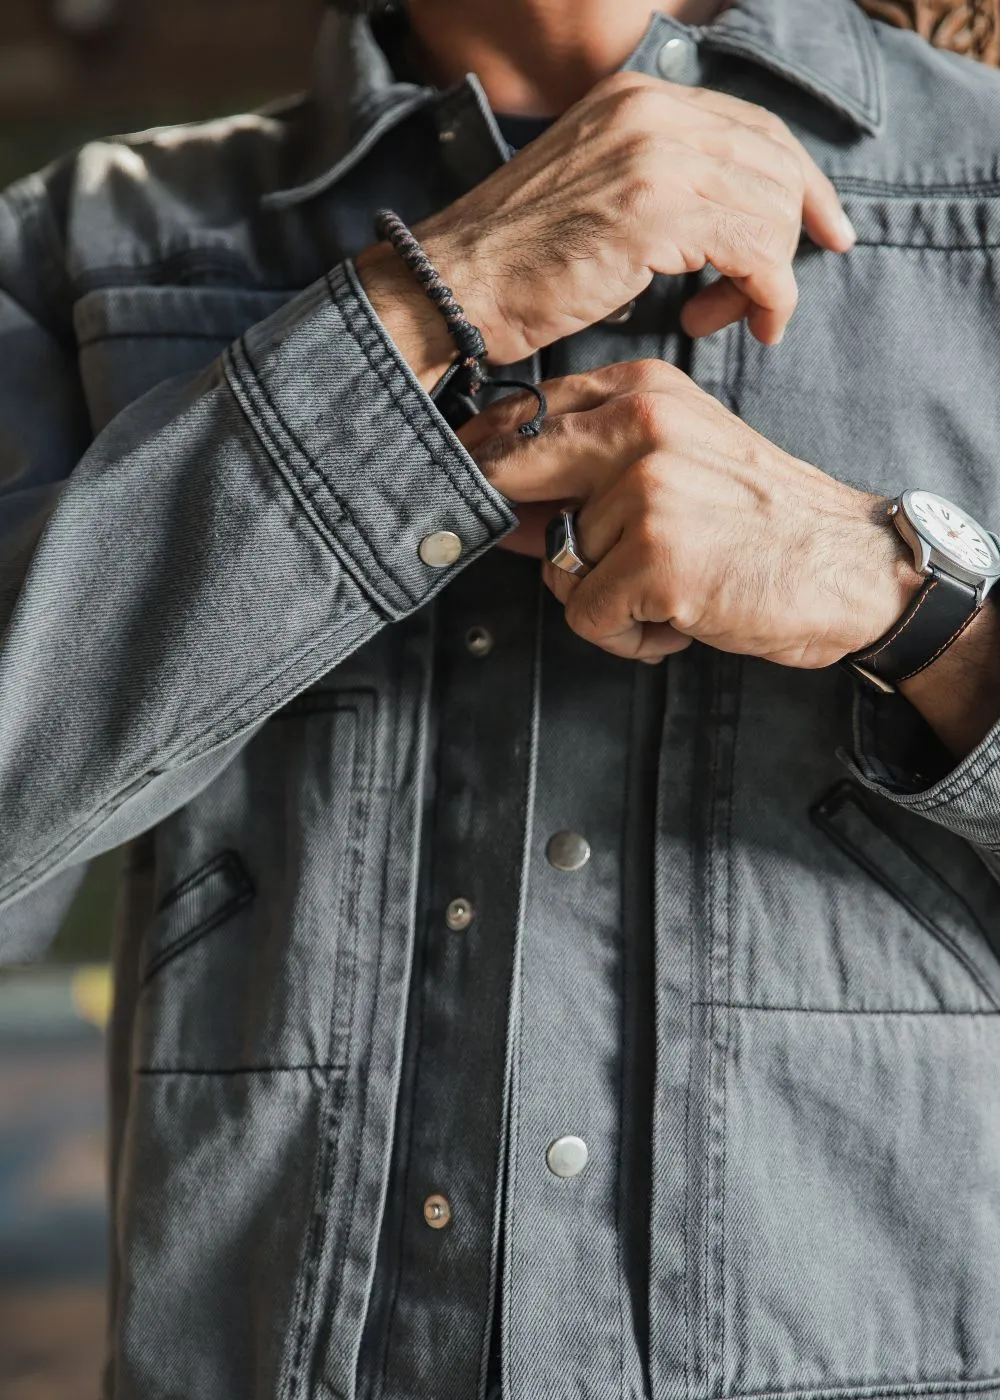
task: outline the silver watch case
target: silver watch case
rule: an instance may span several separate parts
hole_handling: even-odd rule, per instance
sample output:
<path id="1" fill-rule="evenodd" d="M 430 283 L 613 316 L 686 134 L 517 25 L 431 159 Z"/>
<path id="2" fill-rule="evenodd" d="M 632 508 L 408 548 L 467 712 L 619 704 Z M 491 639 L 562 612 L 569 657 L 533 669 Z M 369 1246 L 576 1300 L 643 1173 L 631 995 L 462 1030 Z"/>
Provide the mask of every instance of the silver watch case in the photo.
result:
<path id="1" fill-rule="evenodd" d="M 889 515 L 897 531 L 913 552 L 915 569 L 925 577 L 937 571 L 976 589 L 976 607 L 981 606 L 985 598 L 1000 577 L 1000 537 L 988 530 L 966 512 L 962 511 L 992 545 L 995 558 L 994 566 L 988 570 L 972 570 L 948 554 L 923 534 L 920 527 L 910 513 L 908 503 L 913 491 L 904 491 L 889 507 Z"/>

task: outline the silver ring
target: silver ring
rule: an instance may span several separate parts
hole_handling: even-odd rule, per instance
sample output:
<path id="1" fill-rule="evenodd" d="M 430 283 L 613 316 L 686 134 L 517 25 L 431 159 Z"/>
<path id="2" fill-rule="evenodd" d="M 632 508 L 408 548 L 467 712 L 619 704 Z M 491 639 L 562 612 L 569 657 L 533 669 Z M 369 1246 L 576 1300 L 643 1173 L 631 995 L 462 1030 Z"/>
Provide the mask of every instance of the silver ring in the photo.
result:
<path id="1" fill-rule="evenodd" d="M 583 556 L 578 547 L 575 524 L 575 512 L 564 510 L 550 521 L 546 530 L 546 552 L 549 562 L 555 567 L 571 575 L 580 577 L 590 572 L 592 566 Z"/>

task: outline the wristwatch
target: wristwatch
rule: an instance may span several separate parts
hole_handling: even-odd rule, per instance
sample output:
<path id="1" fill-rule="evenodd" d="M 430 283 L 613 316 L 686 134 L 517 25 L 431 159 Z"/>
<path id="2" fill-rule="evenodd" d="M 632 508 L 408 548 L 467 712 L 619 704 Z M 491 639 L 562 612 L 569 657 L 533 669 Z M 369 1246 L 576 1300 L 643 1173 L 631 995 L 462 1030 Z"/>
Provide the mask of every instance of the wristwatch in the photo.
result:
<path id="1" fill-rule="evenodd" d="M 915 568 L 926 580 L 902 617 L 880 638 L 867 647 L 844 658 L 845 664 L 859 677 L 882 693 L 894 693 L 899 683 L 919 673 L 941 655 L 972 622 L 1000 574 L 1000 540 L 955 504 L 932 492 L 916 489 L 903 492 L 889 507 L 888 514 L 903 540 L 912 548 Z"/>

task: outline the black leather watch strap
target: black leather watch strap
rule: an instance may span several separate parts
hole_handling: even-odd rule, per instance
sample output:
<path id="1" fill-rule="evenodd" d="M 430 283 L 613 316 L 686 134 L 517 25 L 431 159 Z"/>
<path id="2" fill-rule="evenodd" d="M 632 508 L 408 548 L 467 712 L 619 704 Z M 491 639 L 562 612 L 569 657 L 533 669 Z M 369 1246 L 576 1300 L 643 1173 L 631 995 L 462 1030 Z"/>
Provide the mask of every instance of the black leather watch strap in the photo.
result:
<path id="1" fill-rule="evenodd" d="M 917 674 L 940 656 L 962 633 L 978 613 L 977 589 L 947 575 L 934 570 L 903 615 L 891 629 L 868 647 L 844 658 L 846 665 L 855 673 L 880 690 L 892 690 L 901 682 Z"/>

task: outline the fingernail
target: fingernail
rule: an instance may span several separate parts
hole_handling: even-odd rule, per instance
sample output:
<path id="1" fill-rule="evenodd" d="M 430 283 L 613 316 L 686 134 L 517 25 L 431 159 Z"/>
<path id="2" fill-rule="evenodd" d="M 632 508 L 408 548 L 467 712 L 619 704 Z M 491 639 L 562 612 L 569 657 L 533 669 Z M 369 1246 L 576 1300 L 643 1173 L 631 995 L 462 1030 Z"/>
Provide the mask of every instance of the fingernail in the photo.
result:
<path id="1" fill-rule="evenodd" d="M 858 236 L 855 228 L 845 212 L 841 209 L 839 220 L 843 236 L 853 246 L 857 241 Z"/>

